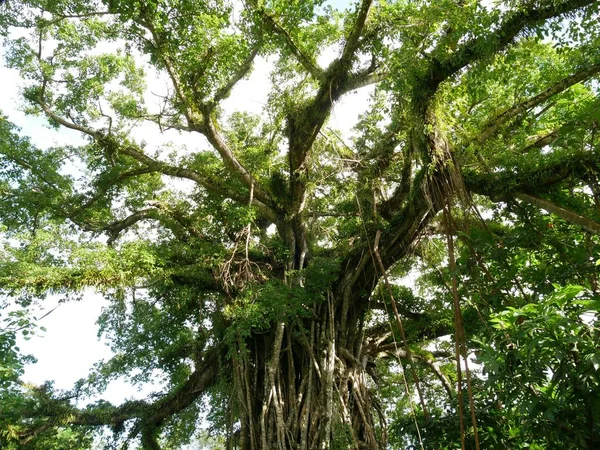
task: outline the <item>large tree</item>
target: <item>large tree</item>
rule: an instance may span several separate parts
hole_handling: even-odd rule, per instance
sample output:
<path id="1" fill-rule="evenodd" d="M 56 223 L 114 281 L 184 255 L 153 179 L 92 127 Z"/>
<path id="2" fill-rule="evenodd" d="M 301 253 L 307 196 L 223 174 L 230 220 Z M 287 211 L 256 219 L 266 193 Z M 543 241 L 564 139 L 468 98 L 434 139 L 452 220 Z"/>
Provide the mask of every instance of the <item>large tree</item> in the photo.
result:
<path id="1" fill-rule="evenodd" d="M 211 0 L 5 1 L 0 8 L 8 66 L 22 71 L 27 112 L 45 116 L 51 126 L 81 133 L 82 145 L 37 149 L 5 118 L 0 119 L 1 220 L 7 237 L 0 273 L 0 288 L 23 308 L 52 293 L 72 298 L 95 289 L 111 301 L 98 322 L 115 349 L 115 358 L 102 362 L 69 393 L 54 392 L 50 384 L 28 390 L 16 386 L 2 396 L 14 413 L 2 417 L 4 445 L 51 448 L 48 439 L 69 439 L 104 425 L 126 440 L 137 439 L 148 449 L 176 446 L 193 434 L 206 397 L 212 405 L 210 421 L 225 438 L 228 449 L 388 448 L 388 441 L 440 448 L 450 442 L 511 449 L 509 425 L 542 433 L 545 419 L 533 424 L 512 407 L 546 394 L 587 405 L 581 417 L 547 419 L 575 443 L 597 448 L 599 411 L 580 387 L 569 389 L 584 377 L 596 389 L 598 359 L 580 315 L 597 304 L 544 317 L 570 317 L 564 354 L 558 361 L 550 349 L 531 371 L 493 358 L 530 338 L 532 352 L 544 349 L 544 322 L 523 305 L 550 305 L 555 298 L 583 302 L 558 286 L 576 284 L 595 296 L 600 209 L 600 101 L 596 90 L 600 71 L 599 2 L 592 0 L 423 1 L 364 0 L 342 4 L 316 0 Z M 101 401 L 78 409 L 74 399 L 101 391 L 112 378 L 132 374 L 136 382 L 160 379 L 161 393 L 117 406 Z M 260 116 L 222 106 L 260 59 L 270 91 Z M 337 101 L 361 88 L 373 91 L 350 138 L 327 125 Z M 136 140 L 131 130 L 143 123 L 197 137 L 196 149 Z M 448 358 L 464 359 L 475 346 L 492 373 L 487 380 L 471 376 L 464 362 L 451 371 Z M 560 369 L 576 380 L 555 395 L 541 388 Z M 158 106 L 145 90 L 146 73 L 167 83 Z M 419 271 L 422 291 L 399 286 L 401 277 Z M 455 347 L 432 351 L 431 342 L 451 333 Z M 577 342 L 590 369 L 575 377 Z M 522 390 L 505 388 L 512 378 L 524 390 L 538 390 L 524 399 Z M 499 332 L 487 335 L 491 313 Z M 20 356 L 5 351 L 16 368 Z M 502 315 L 508 305 L 518 314 Z"/>

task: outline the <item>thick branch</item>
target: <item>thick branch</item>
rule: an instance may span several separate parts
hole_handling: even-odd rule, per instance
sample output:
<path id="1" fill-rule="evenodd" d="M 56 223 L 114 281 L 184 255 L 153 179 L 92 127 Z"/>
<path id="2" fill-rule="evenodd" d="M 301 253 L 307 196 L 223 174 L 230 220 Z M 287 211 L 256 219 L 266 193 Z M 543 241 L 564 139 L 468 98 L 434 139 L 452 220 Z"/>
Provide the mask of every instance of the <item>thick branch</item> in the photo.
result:
<path id="1" fill-rule="evenodd" d="M 146 219 L 151 218 L 157 218 L 157 210 L 154 208 L 148 208 L 141 210 L 135 212 L 126 218 L 122 220 L 117 221 L 103 228 L 104 231 L 108 232 L 109 236 L 108 244 L 109 245 L 116 240 L 121 232 L 139 222 Z"/>
<path id="2" fill-rule="evenodd" d="M 386 231 L 382 234 L 380 255 L 385 267 L 391 267 L 400 259 L 410 253 L 421 233 L 434 217 L 437 210 L 431 210 L 424 193 L 424 189 L 417 187 L 404 207 L 392 217 Z M 370 256 L 369 243 L 367 239 L 363 246 L 357 248 L 340 267 L 346 268 L 346 275 L 339 286 L 344 304 L 342 315 L 342 326 L 346 321 L 351 321 L 353 314 L 360 314 L 365 311 L 368 306 L 368 296 L 364 296 L 364 292 L 371 292 L 377 284 L 380 276 L 375 267 L 374 257 Z"/>
<path id="3" fill-rule="evenodd" d="M 264 9 L 260 8 L 259 11 L 264 20 L 264 22 L 269 28 L 272 31 L 276 34 L 282 37 L 289 51 L 294 55 L 296 59 L 302 66 L 309 73 L 317 80 L 321 80 L 324 74 L 323 70 L 319 67 L 313 59 L 302 51 L 294 41 L 291 35 L 276 21 L 274 17 L 267 13 Z"/>
<path id="4" fill-rule="evenodd" d="M 261 203 L 262 207 L 269 210 L 269 217 L 273 222 L 277 222 L 277 214 L 272 208 L 273 202 L 270 195 L 266 192 L 254 178 L 250 172 L 238 161 L 231 149 L 219 134 L 212 119 L 209 114 L 206 114 L 203 128 L 203 132 L 211 144 L 218 152 L 227 168 L 240 179 L 249 189 L 253 191 L 253 204 Z"/>
<path id="5" fill-rule="evenodd" d="M 127 155 L 135 159 L 154 171 L 167 175 L 191 180 L 211 191 L 215 192 L 238 201 L 247 201 L 238 195 L 231 192 L 217 182 L 208 179 L 195 171 L 175 166 L 153 159 L 131 145 L 124 145 L 118 148 L 119 153 Z M 264 203 L 255 195 L 251 204 L 258 209 L 262 216 L 275 223 L 278 219 L 277 214 L 268 206 Z M 250 175 L 246 172 L 249 177 Z"/>
<path id="6" fill-rule="evenodd" d="M 238 176 L 248 189 L 254 189 L 256 199 L 254 204 L 259 207 L 265 216 L 275 223 L 277 215 L 272 208 L 273 203 L 265 190 L 261 188 L 248 171 L 242 166 L 228 146 L 218 133 L 210 115 L 219 102 L 228 96 L 233 88 L 249 71 L 260 47 L 260 41 L 256 44 L 242 65 L 229 81 L 216 92 L 212 101 L 208 102 L 204 99 L 196 99 L 196 105 L 186 96 L 173 63 L 167 55 L 161 49 L 161 39 L 149 20 L 145 20 L 144 26 L 152 33 L 153 39 L 152 44 L 163 63 L 175 88 L 178 99 L 185 106 L 189 129 L 205 135 L 213 147 L 217 150 L 226 166 L 234 175 Z"/>
<path id="7" fill-rule="evenodd" d="M 157 425 L 161 425 L 166 419 L 182 411 L 191 405 L 210 387 L 216 382 L 219 368 L 218 359 L 216 355 L 217 351 L 213 351 L 195 371 L 190 376 L 186 382 L 181 387 L 171 394 L 164 397 L 152 405 L 152 409 L 154 413 L 151 417 L 152 422 Z"/>
<path id="8" fill-rule="evenodd" d="M 370 85 L 377 84 L 389 77 L 389 73 L 385 72 L 381 72 L 373 73 L 370 71 L 365 71 L 364 73 L 360 73 L 355 76 L 347 85 L 341 92 L 340 96 L 345 94 L 351 91 L 359 89 L 366 87 Z"/>
<path id="9" fill-rule="evenodd" d="M 106 407 L 94 408 L 83 411 L 69 411 L 64 419 L 68 423 L 75 425 L 100 426 L 105 425 L 109 426 L 135 419 L 141 420 L 139 431 L 145 427 L 159 428 L 166 419 L 184 410 L 192 404 L 211 386 L 216 382 L 218 371 L 218 361 L 216 349 L 213 349 L 204 360 L 181 386 L 171 393 L 166 395 L 152 404 L 145 401 L 129 401 L 120 406 L 107 410 Z M 59 423 L 64 423 L 58 418 L 54 418 Z"/>
<path id="10" fill-rule="evenodd" d="M 360 40 L 368 15 L 372 0 L 362 0 L 357 13 L 357 17 L 348 37 L 340 58 L 333 62 L 320 80 L 319 90 L 314 98 L 298 108 L 288 116 L 289 153 L 291 188 L 291 197 L 288 207 L 288 214 L 294 218 L 304 209 L 306 197 L 306 181 L 307 171 L 306 160 L 309 152 L 323 124 L 328 117 L 334 102 L 338 100 L 340 96 L 352 89 L 352 81 L 350 74 L 353 59 L 358 48 Z"/>
<path id="11" fill-rule="evenodd" d="M 499 127 L 521 114 L 542 103 L 572 86 L 591 77 L 600 73 L 600 64 L 586 68 L 582 69 L 554 84 L 539 94 L 518 104 L 496 116 L 485 125 L 482 132 L 477 136 L 476 140 L 478 144 L 482 144 L 495 134 Z"/>
<path id="12" fill-rule="evenodd" d="M 114 242 L 118 237 L 120 233 L 137 223 L 143 220 L 150 219 L 158 220 L 164 226 L 172 231 L 177 238 L 186 243 L 189 236 L 193 236 L 197 239 L 206 240 L 205 236 L 196 229 L 190 218 L 158 201 L 147 202 L 151 208 L 148 208 L 134 212 L 134 213 L 122 220 L 116 221 L 102 228 L 103 231 L 106 231 L 109 235 L 108 245 Z M 182 231 L 188 232 L 188 235 L 184 235 Z"/>
<path id="13" fill-rule="evenodd" d="M 280 219 L 271 205 L 273 203 L 264 189 L 260 188 L 252 176 L 237 160 L 230 149 L 217 132 L 208 114 L 207 115 L 206 124 L 194 127 L 196 131 L 203 133 L 219 153 L 223 159 L 226 166 L 241 178 L 247 186 L 255 192 L 252 203 L 260 212 L 262 216 L 275 223 Z M 241 201 L 245 200 L 221 186 L 218 182 L 212 181 L 192 170 L 170 165 L 166 163 L 153 159 L 131 145 L 120 145 L 118 152 L 129 156 L 144 164 L 148 169 L 174 177 L 189 179 L 210 190 L 226 197 Z M 43 92 L 39 99 L 38 103 L 47 116 L 61 125 L 88 135 L 96 139 L 100 144 L 110 138 L 95 130 L 81 126 L 65 119 L 54 112 L 43 101 Z"/>
<path id="14" fill-rule="evenodd" d="M 209 141 L 221 156 L 225 164 L 234 174 L 238 175 L 247 187 L 255 190 L 253 205 L 258 208 L 263 216 L 273 222 L 277 222 L 278 216 L 270 205 L 273 203 L 269 196 L 264 189 L 260 188 L 252 176 L 239 162 L 231 150 L 218 133 L 210 117 L 210 111 L 206 111 L 204 124 L 193 124 L 192 129 L 205 135 Z M 119 146 L 119 152 L 130 156 L 157 172 L 174 177 L 189 179 L 210 190 L 235 200 L 238 196 L 234 195 L 216 182 L 211 181 L 194 171 L 170 165 L 151 158 L 129 145 Z M 61 125 L 88 135 L 94 138 L 99 142 L 109 138 L 98 131 L 68 121 L 54 112 L 44 103 L 43 99 L 46 83 L 44 82 L 38 103 L 47 116 Z M 183 95 L 177 87 L 177 80 L 174 73 L 170 72 L 171 78 L 179 93 L 178 95 Z M 240 71 L 234 78 L 242 79 L 243 75 Z M 247 65 L 250 67 L 253 57 L 247 60 Z M 224 89 L 220 95 L 226 95 L 228 91 Z M 235 83 L 232 78 L 230 83 L 232 88 Z M 167 59 L 164 64 L 168 64 Z M 185 97 L 181 97 L 182 102 Z"/>
<path id="15" fill-rule="evenodd" d="M 242 78 L 248 74 L 252 67 L 253 62 L 257 55 L 260 48 L 260 41 L 253 48 L 248 56 L 240 67 L 227 83 L 218 90 L 215 95 L 212 101 L 212 107 L 216 106 L 220 101 L 228 97 L 230 93 L 233 88 Z"/>
<path id="16" fill-rule="evenodd" d="M 358 12 L 357 18 L 351 31 L 347 38 L 341 57 L 335 64 L 342 66 L 349 66 L 354 57 L 359 45 L 361 35 L 362 35 L 373 0 L 362 0 Z"/>
<path id="17" fill-rule="evenodd" d="M 560 136 L 559 130 L 555 130 L 551 132 L 542 136 L 534 137 L 530 140 L 531 143 L 522 149 L 521 153 L 525 154 L 531 150 L 536 148 L 540 149 L 555 142 Z"/>
<path id="18" fill-rule="evenodd" d="M 543 209 L 555 215 L 572 224 L 579 226 L 588 231 L 597 235 L 600 235 L 600 223 L 580 215 L 574 212 L 561 207 L 549 201 L 536 196 L 523 193 L 516 193 L 515 197 L 521 200 Z"/>
<path id="19" fill-rule="evenodd" d="M 426 98 L 431 98 L 441 83 L 468 65 L 480 59 L 498 52 L 510 45 L 520 33 L 547 20 L 572 12 L 595 3 L 596 0 L 570 0 L 559 2 L 549 2 L 547 6 L 536 9 L 535 7 L 525 8 L 515 13 L 489 35 L 479 37 L 469 40 L 447 58 L 443 60 L 433 59 L 427 74 L 422 80 L 426 87 L 424 94 Z M 416 92 L 417 96 L 423 96 Z"/>
<path id="20" fill-rule="evenodd" d="M 123 145 L 119 147 L 118 152 L 131 157 L 143 164 L 148 168 L 156 172 L 175 177 L 187 179 L 194 181 L 198 184 L 210 190 L 223 195 L 228 196 L 226 190 L 215 182 L 210 181 L 195 171 L 171 165 L 157 160 L 150 157 L 134 147 L 133 145 Z"/>
<path id="21" fill-rule="evenodd" d="M 77 217 L 85 210 L 90 207 L 96 202 L 102 198 L 112 187 L 116 186 L 121 182 L 127 179 L 146 174 L 150 174 L 156 171 L 146 167 L 145 167 L 121 173 L 112 183 L 100 187 L 94 186 L 94 195 L 90 197 L 82 204 L 67 212 L 67 217 L 77 223 Z"/>
<path id="22" fill-rule="evenodd" d="M 517 193 L 526 192 L 531 194 L 545 192 L 551 187 L 571 177 L 586 173 L 588 169 L 600 170 L 600 156 L 594 152 L 583 152 L 576 155 L 567 155 L 555 158 L 545 164 L 541 161 L 537 167 L 524 169 L 515 173 L 512 169 L 491 172 L 483 172 L 472 170 L 463 170 L 463 178 L 467 189 L 471 192 L 487 196 L 493 201 L 505 201 Z"/>

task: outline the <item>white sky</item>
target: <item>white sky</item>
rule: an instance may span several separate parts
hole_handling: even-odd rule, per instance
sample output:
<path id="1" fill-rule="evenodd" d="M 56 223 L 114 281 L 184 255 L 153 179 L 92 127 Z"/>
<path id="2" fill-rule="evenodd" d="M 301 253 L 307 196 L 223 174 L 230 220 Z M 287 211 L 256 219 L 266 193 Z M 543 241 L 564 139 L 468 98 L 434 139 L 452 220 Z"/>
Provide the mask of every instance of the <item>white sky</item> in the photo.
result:
<path id="1" fill-rule="evenodd" d="M 84 295 L 81 301 L 63 303 L 54 311 L 39 321 L 37 325 L 47 327 L 47 332 L 40 332 L 29 340 L 19 339 L 18 345 L 24 354 L 32 354 L 37 358 L 38 362 L 27 367 L 23 380 L 38 385 L 47 380 L 54 380 L 56 389 L 71 389 L 76 381 L 87 376 L 91 367 L 100 359 L 108 359 L 113 355 L 108 346 L 98 340 L 96 320 L 106 302 L 100 295 L 89 292 Z M 148 390 L 141 392 L 124 381 L 116 381 L 111 383 L 102 398 L 117 405 L 126 399 L 143 397 Z M 46 299 L 42 311 L 35 316 L 40 317 L 45 313 L 58 305 L 58 299 L 51 297 Z"/>
<path id="2" fill-rule="evenodd" d="M 40 321 L 39 325 L 45 327 L 47 331 L 26 341 L 21 338 L 18 343 L 22 351 L 34 355 L 39 362 L 27 366 L 23 380 L 39 385 L 46 380 L 54 380 L 56 389 L 70 389 L 76 380 L 86 377 L 93 364 L 103 358 L 109 358 L 112 353 L 106 345 L 98 340 L 96 320 L 106 302 L 102 297 L 90 292 L 81 301 L 61 304 L 56 310 Z M 47 127 L 45 118 L 26 116 L 21 110 L 23 103 L 18 90 L 24 85 L 16 71 L 5 68 L 0 47 L 0 111 L 22 129 L 22 134 L 30 137 L 32 144 L 42 148 L 60 145 L 76 145 L 83 142 L 80 133 L 62 128 L 58 131 Z M 223 106 L 226 111 L 243 110 L 260 114 L 269 89 L 268 80 L 269 63 L 260 59 L 255 65 L 253 74 L 250 78 L 239 83 Z M 347 136 L 363 109 L 373 88 L 366 88 L 348 94 L 335 106 L 329 125 Z M 171 131 L 162 136 L 156 125 L 145 124 L 132 131 L 135 137 L 152 143 L 152 147 L 171 141 L 179 145 L 186 145 L 189 152 L 199 148 L 206 148 L 205 140 L 201 136 Z M 103 398 L 114 403 L 134 397 L 139 398 L 148 393 L 149 389 L 139 392 L 124 382 L 112 382 Z M 58 299 L 49 298 L 42 304 L 42 310 L 36 314 L 39 318 L 57 305 Z M 149 89 L 164 87 L 164 80 L 150 79 Z"/>

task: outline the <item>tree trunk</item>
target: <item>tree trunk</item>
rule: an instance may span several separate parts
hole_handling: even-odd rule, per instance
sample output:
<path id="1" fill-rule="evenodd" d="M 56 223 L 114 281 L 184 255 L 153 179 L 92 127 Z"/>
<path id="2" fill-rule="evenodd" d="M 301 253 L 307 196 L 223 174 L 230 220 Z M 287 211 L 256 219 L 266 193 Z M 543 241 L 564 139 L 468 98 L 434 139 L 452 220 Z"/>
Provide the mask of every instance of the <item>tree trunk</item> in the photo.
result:
<path id="1" fill-rule="evenodd" d="M 241 406 L 241 429 L 240 450 L 294 449 L 301 450 L 331 448 L 334 441 L 344 448 L 379 450 L 385 448 L 385 423 L 373 416 L 374 383 L 367 373 L 367 366 L 371 361 L 369 355 L 361 353 L 362 326 L 356 322 L 346 322 L 345 329 L 341 328 L 340 301 L 329 291 L 323 300 L 314 306 L 312 320 L 275 324 L 269 333 L 256 335 L 240 345 L 234 361 L 235 373 L 235 386 Z M 341 346 L 340 335 L 345 335 L 347 344 Z"/>
<path id="2" fill-rule="evenodd" d="M 235 387 L 240 404 L 241 450 L 303 450 L 339 448 L 378 450 L 387 448 L 386 424 L 382 414 L 377 414 L 376 381 L 369 374 L 373 370 L 376 355 L 375 346 L 364 341 L 363 324 L 370 296 L 382 273 L 372 265 L 371 248 L 363 248 L 357 255 L 349 258 L 343 266 L 351 269 L 341 275 L 335 288 L 323 293 L 322 299 L 312 305 L 311 318 L 273 324 L 268 333 L 254 333 L 249 339 L 239 342 L 234 362 L 235 372 Z M 421 176 L 412 180 L 413 190 L 399 194 L 412 196 L 395 214 L 388 232 L 383 234 L 381 256 L 388 266 L 407 254 L 423 229 L 447 201 L 447 197 L 463 190 L 462 180 L 455 166 L 449 146 L 432 112 L 423 112 L 425 119 L 421 128 L 415 131 L 415 150 L 427 164 Z M 305 268 L 307 252 L 306 234 L 299 215 L 295 215 L 291 222 L 279 225 L 291 254 L 289 269 L 299 270 Z M 293 280 L 301 285 L 303 280 Z"/>

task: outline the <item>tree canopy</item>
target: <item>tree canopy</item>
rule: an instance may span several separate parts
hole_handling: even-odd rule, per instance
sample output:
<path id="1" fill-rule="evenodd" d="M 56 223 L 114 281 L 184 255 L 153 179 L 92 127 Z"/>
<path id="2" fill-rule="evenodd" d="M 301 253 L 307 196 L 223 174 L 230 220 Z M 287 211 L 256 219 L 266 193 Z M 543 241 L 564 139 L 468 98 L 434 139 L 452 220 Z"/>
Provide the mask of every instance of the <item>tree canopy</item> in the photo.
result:
<path id="1" fill-rule="evenodd" d="M 25 112 L 47 118 L 48 126 L 80 133 L 81 145 L 37 147 L 5 116 L 0 117 L 0 220 L 3 233 L 0 286 L 9 313 L 0 332 L 0 447 L 9 449 L 112 448 L 177 449 L 198 438 L 199 429 L 210 427 L 208 447 L 246 450 L 434 448 L 563 449 L 600 447 L 600 375 L 598 274 L 600 229 L 600 3 L 593 0 L 367 0 L 353 1 L 297 0 L 93 0 L 8 0 L 0 4 L 0 24 L 7 67 L 21 71 Z M 54 293 L 66 301 L 83 298 L 94 289 L 110 301 L 98 320 L 101 335 L 110 340 L 115 357 L 99 362 L 69 391 L 25 384 L 19 379 L 28 358 L 15 348 L 16 336 L 36 328 L 28 309 Z M 120 376 L 138 383 L 155 382 L 157 391 L 143 400 L 85 402 Z M 351 134 L 339 132 L 331 118 L 337 103 L 361 89 L 370 92 Z M 246 79 L 259 76 L 268 89 L 260 115 L 226 101 Z M 173 142 L 138 137 L 152 125 Z M 161 92 L 148 92 L 155 79 L 165 86 Z"/>

